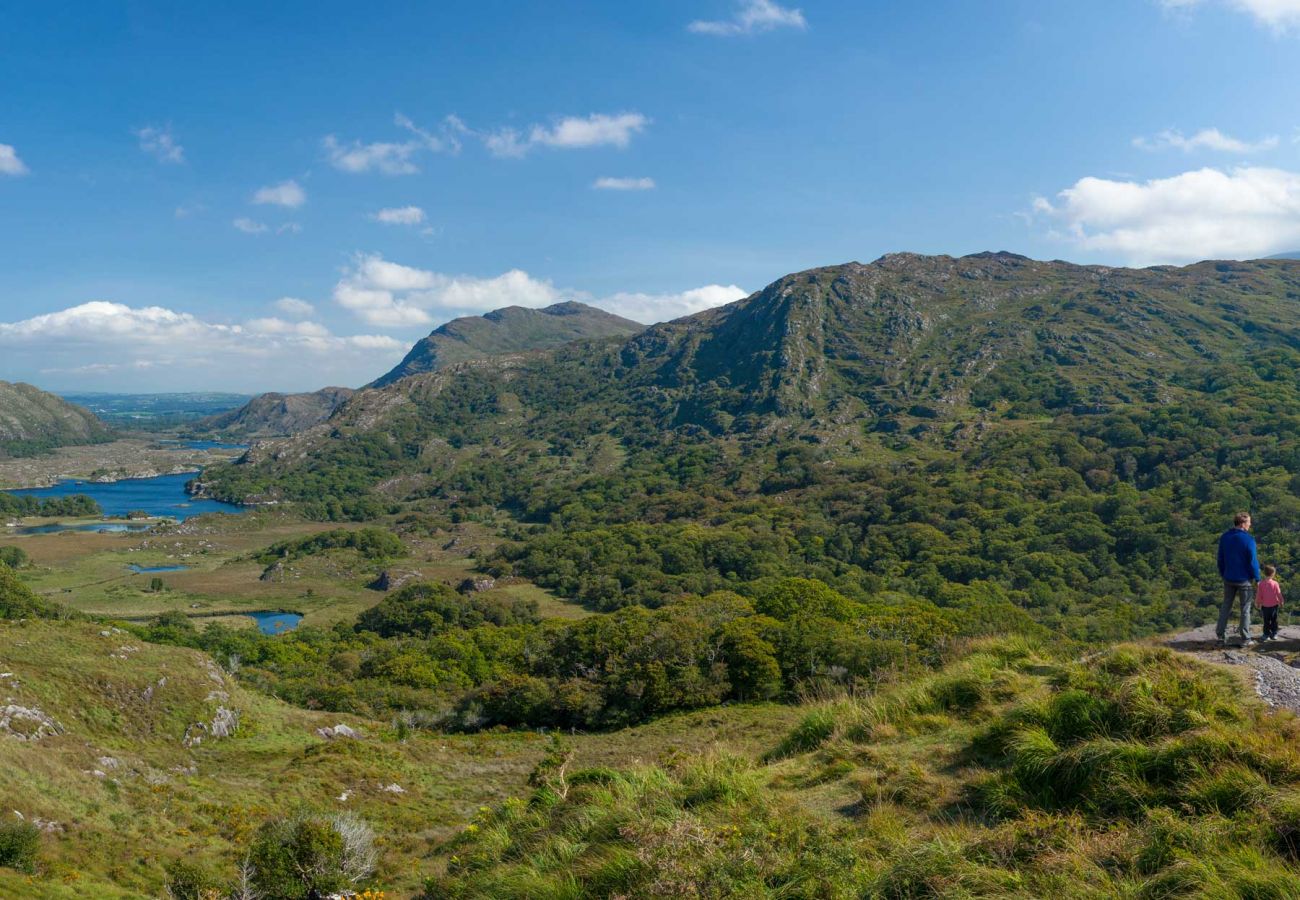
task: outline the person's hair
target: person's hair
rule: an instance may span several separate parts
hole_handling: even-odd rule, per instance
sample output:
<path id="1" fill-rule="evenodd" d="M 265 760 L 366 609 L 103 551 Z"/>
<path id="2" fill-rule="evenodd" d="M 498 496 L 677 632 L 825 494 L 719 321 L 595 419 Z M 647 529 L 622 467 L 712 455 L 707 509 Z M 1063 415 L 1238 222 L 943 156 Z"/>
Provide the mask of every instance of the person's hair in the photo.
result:
<path id="1" fill-rule="evenodd" d="M 1238 512 L 1234 517 L 1233 522 L 1234 526 L 1240 527 L 1250 520 L 1251 516 L 1249 512 Z"/>
<path id="2" fill-rule="evenodd" d="M 1272 565 L 1263 565 L 1262 570 L 1263 574 L 1271 578 L 1276 574 L 1276 567 Z"/>

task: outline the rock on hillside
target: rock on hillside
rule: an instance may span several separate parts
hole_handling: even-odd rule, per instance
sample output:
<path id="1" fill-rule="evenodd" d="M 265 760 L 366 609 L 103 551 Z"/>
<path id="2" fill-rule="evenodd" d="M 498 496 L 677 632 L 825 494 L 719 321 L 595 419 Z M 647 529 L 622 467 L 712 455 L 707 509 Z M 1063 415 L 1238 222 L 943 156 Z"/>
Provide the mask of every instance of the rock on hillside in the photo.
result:
<path id="1" fill-rule="evenodd" d="M 344 387 L 328 387 L 314 392 L 295 394 L 267 393 L 255 397 L 241 408 L 203 420 L 196 427 L 203 430 L 238 439 L 263 438 L 290 435 L 304 430 L 327 420 L 340 405 L 353 395 L 354 390 Z"/>
<path id="2" fill-rule="evenodd" d="M 644 326 L 600 309 L 576 302 L 564 302 L 540 309 L 533 309 L 514 306 L 496 310 L 481 316 L 457 318 L 441 326 L 415 345 L 398 366 L 373 383 L 371 387 L 382 387 L 409 376 L 435 370 L 454 363 L 493 355 L 551 348 L 578 340 L 596 338 L 625 337 L 643 330 Z"/>
<path id="3" fill-rule="evenodd" d="M 96 443 L 108 439 L 111 433 L 106 425 L 88 410 L 72 404 L 53 394 L 41 390 L 29 384 L 0 381 L 0 453 L 20 451 L 26 446 L 32 449 L 46 449 L 61 446 Z"/>

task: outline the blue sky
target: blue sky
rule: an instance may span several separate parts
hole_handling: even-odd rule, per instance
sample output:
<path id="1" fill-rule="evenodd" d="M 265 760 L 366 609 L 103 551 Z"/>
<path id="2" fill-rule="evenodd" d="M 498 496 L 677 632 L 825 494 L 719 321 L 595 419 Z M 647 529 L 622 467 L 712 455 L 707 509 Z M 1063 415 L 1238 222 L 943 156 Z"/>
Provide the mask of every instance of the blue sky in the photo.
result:
<path id="1" fill-rule="evenodd" d="M 566 2 L 181 4 L 97 2 L 13 5 L 0 32 L 0 377 L 60 390 L 296 390 L 366 381 L 385 371 L 412 341 L 452 316 L 576 297 L 644 321 L 670 318 L 752 292 L 789 271 L 903 250 L 955 254 L 1003 248 L 1042 258 L 1138 265 L 1300 250 L 1300 0 L 1084 0 L 897 3 L 818 0 L 657 0 L 653 3 Z"/>

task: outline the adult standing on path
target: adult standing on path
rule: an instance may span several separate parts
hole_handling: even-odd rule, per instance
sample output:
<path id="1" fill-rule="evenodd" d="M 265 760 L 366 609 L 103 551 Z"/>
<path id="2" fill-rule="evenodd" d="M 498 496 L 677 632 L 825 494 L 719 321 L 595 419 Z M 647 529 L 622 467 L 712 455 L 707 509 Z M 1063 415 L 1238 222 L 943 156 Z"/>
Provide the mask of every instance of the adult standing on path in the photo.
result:
<path id="1" fill-rule="evenodd" d="M 1226 628 L 1235 601 L 1239 605 L 1240 611 L 1239 632 L 1243 646 L 1250 646 L 1254 643 L 1250 634 L 1253 587 L 1261 579 L 1255 539 L 1249 534 L 1253 522 L 1249 513 L 1241 512 L 1234 515 L 1234 525 L 1220 537 L 1218 544 L 1218 569 L 1224 584 L 1223 598 L 1216 627 L 1216 635 L 1222 642 L 1227 643 Z"/>

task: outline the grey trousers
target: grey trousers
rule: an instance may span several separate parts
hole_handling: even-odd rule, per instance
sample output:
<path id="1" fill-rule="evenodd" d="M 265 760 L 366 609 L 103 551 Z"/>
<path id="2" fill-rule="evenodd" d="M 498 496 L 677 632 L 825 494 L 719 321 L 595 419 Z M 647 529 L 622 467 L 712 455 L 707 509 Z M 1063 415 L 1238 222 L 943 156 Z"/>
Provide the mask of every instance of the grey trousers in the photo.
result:
<path id="1" fill-rule="evenodd" d="M 1239 604 L 1240 616 L 1238 634 L 1244 640 L 1250 638 L 1251 614 L 1254 590 L 1249 582 L 1240 583 L 1224 582 L 1224 592 L 1216 628 L 1216 636 L 1221 639 L 1225 638 L 1227 626 L 1234 604 Z"/>

